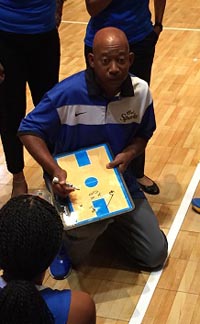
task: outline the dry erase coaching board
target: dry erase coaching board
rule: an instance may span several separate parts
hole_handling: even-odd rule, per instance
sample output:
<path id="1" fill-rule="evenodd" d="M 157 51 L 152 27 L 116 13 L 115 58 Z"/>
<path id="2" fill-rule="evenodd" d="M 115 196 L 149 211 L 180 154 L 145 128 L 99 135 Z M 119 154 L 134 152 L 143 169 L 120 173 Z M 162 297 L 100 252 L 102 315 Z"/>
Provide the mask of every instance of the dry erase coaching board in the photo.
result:
<path id="1" fill-rule="evenodd" d="M 72 192 L 67 199 L 65 211 L 61 215 L 66 229 L 70 229 L 72 227 L 81 226 L 93 222 L 124 213 L 134 209 L 134 204 L 130 196 L 122 176 L 119 172 L 117 168 L 111 169 L 106 169 L 106 164 L 113 160 L 112 155 L 107 144 L 101 145 L 84 149 L 68 154 L 56 156 L 55 158 L 60 167 L 67 171 L 67 181 L 80 189 Z"/>

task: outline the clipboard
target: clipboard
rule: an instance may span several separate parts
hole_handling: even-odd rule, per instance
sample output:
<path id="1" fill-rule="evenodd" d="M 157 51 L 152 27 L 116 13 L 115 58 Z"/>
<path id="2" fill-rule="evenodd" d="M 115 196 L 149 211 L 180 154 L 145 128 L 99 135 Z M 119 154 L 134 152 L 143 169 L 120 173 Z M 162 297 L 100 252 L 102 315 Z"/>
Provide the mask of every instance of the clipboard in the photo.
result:
<path id="1" fill-rule="evenodd" d="M 56 203 L 64 225 L 65 230 L 85 225 L 121 214 L 126 213 L 134 209 L 135 207 L 122 175 L 117 168 L 109 169 L 106 168 L 106 164 L 113 160 L 112 152 L 107 144 L 99 145 L 82 149 L 70 153 L 58 155 L 54 157 L 60 167 L 67 171 L 67 182 L 71 183 L 79 189 L 72 192 L 70 194 L 67 198 L 58 203 Z"/>

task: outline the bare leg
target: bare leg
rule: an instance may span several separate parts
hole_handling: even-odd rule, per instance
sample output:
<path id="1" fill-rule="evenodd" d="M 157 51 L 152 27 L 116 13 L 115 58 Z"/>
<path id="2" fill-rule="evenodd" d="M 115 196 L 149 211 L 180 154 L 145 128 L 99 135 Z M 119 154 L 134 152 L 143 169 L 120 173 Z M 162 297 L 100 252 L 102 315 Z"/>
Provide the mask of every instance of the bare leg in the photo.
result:
<path id="1" fill-rule="evenodd" d="M 13 187 L 11 196 L 12 198 L 22 194 L 26 194 L 28 192 L 28 188 L 23 171 L 20 172 L 15 174 L 13 174 Z"/>

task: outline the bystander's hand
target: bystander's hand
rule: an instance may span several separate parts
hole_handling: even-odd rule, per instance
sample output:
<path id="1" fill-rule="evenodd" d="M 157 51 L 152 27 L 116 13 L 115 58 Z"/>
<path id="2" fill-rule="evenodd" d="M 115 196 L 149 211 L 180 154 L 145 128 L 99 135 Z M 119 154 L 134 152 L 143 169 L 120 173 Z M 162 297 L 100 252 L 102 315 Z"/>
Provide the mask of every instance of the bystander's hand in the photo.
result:
<path id="1" fill-rule="evenodd" d="M 162 32 L 163 28 L 162 24 L 161 23 L 159 24 L 154 24 L 154 32 L 157 34 L 158 38 L 161 32 Z"/>
<path id="2" fill-rule="evenodd" d="M 0 64 L 0 84 L 4 81 L 5 77 L 5 76 L 4 68 L 1 63 Z"/>

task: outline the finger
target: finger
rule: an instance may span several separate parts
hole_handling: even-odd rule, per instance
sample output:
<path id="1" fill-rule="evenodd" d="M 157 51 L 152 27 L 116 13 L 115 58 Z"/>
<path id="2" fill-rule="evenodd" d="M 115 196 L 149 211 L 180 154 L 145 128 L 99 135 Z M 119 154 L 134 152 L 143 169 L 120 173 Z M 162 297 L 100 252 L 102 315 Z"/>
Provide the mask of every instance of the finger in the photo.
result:
<path id="1" fill-rule="evenodd" d="M 119 162 L 115 161 L 113 161 L 109 163 L 105 166 L 109 169 L 110 169 L 118 166 L 119 164 Z"/>

